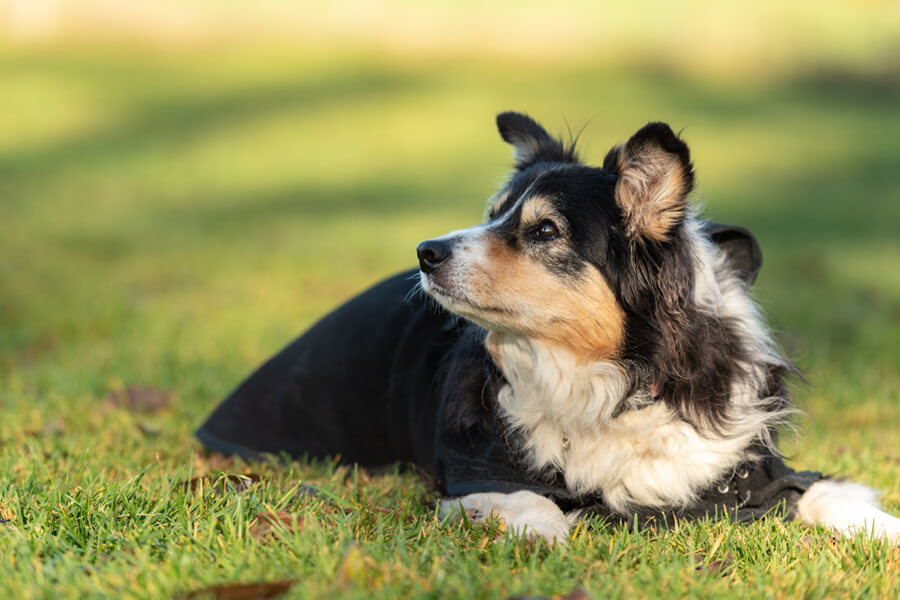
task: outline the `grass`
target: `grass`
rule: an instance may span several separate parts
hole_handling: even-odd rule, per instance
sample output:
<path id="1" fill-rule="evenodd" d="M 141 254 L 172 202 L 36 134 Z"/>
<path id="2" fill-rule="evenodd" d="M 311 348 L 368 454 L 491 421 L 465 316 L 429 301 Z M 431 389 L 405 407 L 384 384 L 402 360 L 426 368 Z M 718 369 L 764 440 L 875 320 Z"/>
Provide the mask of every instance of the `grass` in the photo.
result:
<path id="1" fill-rule="evenodd" d="M 331 464 L 244 464 L 203 456 L 190 433 L 244 375 L 341 300 L 413 262 L 416 242 L 475 221 L 511 160 L 493 129 L 493 115 L 503 109 L 525 109 L 557 131 L 584 126 L 582 151 L 593 162 L 649 119 L 665 119 L 683 131 L 692 149 L 700 183 L 697 195 L 712 218 L 749 226 L 759 237 L 767 258 L 756 290 L 782 342 L 812 382 L 796 389 L 802 437 L 786 437 L 784 447 L 800 467 L 844 474 L 885 490 L 884 504 L 900 511 L 900 329 L 900 244 L 898 79 L 833 70 L 743 79 L 579 59 L 541 62 L 347 51 L 303 52 L 284 47 L 169 51 L 84 43 L 0 51 L 0 411 L 0 596 L 12 598 L 169 597 L 215 583 L 297 579 L 285 597 L 428 597 L 499 598 L 517 595 L 561 595 L 581 585 L 594 597 L 896 597 L 900 550 L 862 539 L 833 539 L 828 533 L 770 521 L 735 528 L 723 523 L 684 524 L 671 532 L 639 532 L 597 524 L 577 529 L 567 550 L 501 539 L 499 530 L 436 520 L 426 482 L 411 473 L 372 474 Z M 140 383 L 172 395 L 162 408 L 114 403 L 110 395 Z M 259 515 L 293 514 L 273 535 L 259 535 Z M 258 475 L 248 484 L 214 484 L 219 473 Z M 306 482 L 324 491 L 315 497 L 297 493 Z M 193 490 L 183 482 L 209 475 Z"/>

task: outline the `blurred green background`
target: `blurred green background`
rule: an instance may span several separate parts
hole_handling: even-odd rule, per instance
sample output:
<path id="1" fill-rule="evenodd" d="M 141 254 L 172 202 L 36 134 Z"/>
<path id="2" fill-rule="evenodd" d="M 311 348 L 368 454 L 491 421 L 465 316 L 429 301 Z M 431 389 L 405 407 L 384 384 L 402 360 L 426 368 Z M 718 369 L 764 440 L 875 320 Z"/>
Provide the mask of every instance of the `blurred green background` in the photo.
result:
<path id="1" fill-rule="evenodd" d="M 900 500 L 900 406 L 900 11 L 896 2 L 824 1 L 732 3 L 555 3 L 447 1 L 282 2 L 5 0 L 0 5 L 0 437 L 9 439 L 61 417 L 72 448 L 90 447 L 117 453 L 109 472 L 129 472 L 152 460 L 180 461 L 200 420 L 244 375 L 332 307 L 382 277 L 414 264 L 416 242 L 480 220 L 487 199 L 511 165 L 510 151 L 496 135 L 493 117 L 499 110 L 525 110 L 556 133 L 581 132 L 581 153 L 594 163 L 648 120 L 666 120 L 689 141 L 698 174 L 697 197 L 711 218 L 752 228 L 767 258 L 756 291 L 786 350 L 805 369 L 812 385 L 797 388 L 798 401 L 811 417 L 797 420 L 807 437 L 789 448 L 809 466 L 834 471 L 868 469 L 870 483 L 888 488 L 888 501 Z M 133 382 L 153 385 L 177 394 L 174 413 L 160 416 L 160 437 L 149 444 L 124 416 L 93 410 L 108 391 Z"/>

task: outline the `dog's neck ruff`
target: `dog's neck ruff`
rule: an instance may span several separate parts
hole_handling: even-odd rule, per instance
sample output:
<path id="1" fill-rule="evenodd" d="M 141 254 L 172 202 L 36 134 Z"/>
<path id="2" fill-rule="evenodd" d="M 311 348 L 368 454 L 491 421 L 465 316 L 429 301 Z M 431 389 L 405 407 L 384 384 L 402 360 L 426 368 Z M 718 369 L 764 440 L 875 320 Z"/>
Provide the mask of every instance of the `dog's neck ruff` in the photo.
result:
<path id="1" fill-rule="evenodd" d="M 681 418 L 662 402 L 654 401 L 647 390 L 626 397 L 630 386 L 625 370 L 611 362 L 579 364 L 573 356 L 525 337 L 491 333 L 487 345 L 508 383 L 499 391 L 497 399 L 502 419 L 523 441 L 528 465 L 537 472 L 551 467 L 561 473 L 568 489 L 578 495 L 602 495 L 604 500 L 613 510 L 624 511 L 633 506 L 658 507 L 688 506 L 697 500 L 703 492 L 748 457 L 748 448 L 763 437 L 767 418 L 740 400 L 752 394 L 735 386 L 736 400 L 744 409 L 736 412 L 721 431 L 703 430 Z"/>

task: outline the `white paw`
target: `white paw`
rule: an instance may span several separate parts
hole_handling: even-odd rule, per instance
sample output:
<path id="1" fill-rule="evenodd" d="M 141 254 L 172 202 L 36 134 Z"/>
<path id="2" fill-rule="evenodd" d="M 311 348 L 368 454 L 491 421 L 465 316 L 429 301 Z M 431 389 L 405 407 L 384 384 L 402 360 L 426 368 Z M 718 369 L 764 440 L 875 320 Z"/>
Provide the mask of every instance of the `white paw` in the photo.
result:
<path id="1" fill-rule="evenodd" d="M 877 500 L 878 492 L 863 485 L 845 481 L 831 480 L 823 480 L 814 484 L 803 495 L 797 505 L 797 519 L 809 525 L 819 524 L 830 527 L 844 534 L 852 535 L 862 531 L 895 542 L 900 542 L 900 519 L 882 511 Z"/>
<path id="2" fill-rule="evenodd" d="M 442 518 L 459 514 L 462 510 L 472 519 L 482 522 L 489 520 L 492 516 L 500 519 L 506 531 L 516 536 L 528 538 L 538 536 L 550 543 L 564 543 L 568 540 L 569 524 L 565 515 L 553 501 L 529 491 L 519 491 L 510 494 L 498 493 L 481 493 L 471 494 L 458 498 L 444 500 L 439 506 L 439 511 Z"/>

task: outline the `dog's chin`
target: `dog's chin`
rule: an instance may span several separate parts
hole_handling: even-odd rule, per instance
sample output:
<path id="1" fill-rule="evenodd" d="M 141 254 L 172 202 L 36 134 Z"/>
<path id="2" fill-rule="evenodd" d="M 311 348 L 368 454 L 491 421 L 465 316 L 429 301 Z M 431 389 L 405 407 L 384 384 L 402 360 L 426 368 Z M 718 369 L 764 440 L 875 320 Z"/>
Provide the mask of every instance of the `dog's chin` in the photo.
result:
<path id="1" fill-rule="evenodd" d="M 444 308 L 450 312 L 473 322 L 490 331 L 503 331 L 508 332 L 512 331 L 508 324 L 513 318 L 512 310 L 484 306 L 474 303 L 463 294 L 454 289 L 433 281 L 428 275 L 421 273 L 421 285 L 423 290 L 433 298 Z"/>

